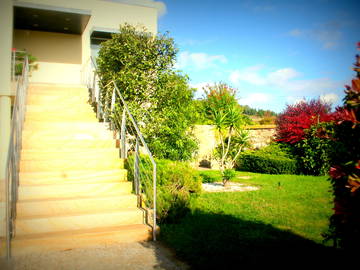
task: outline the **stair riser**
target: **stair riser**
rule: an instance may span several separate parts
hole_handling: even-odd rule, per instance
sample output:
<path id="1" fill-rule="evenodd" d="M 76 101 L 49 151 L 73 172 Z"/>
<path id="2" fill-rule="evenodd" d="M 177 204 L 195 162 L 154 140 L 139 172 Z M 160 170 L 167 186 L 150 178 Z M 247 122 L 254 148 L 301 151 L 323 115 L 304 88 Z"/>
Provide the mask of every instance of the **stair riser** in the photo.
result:
<path id="1" fill-rule="evenodd" d="M 69 85 L 47 84 L 31 84 L 29 87 L 29 91 L 42 91 L 55 92 L 72 91 L 70 92 L 79 91 L 87 91 L 87 87 L 82 85 Z"/>
<path id="2" fill-rule="evenodd" d="M 100 149 L 93 149 L 89 150 L 85 149 L 81 152 L 69 150 L 70 151 L 46 151 L 48 150 L 41 151 L 23 150 L 21 153 L 21 161 L 30 160 L 43 160 L 58 159 L 60 156 L 67 160 L 76 159 L 80 159 L 87 160 L 94 159 L 95 156 L 97 160 L 106 159 L 119 159 L 119 153 L 118 149 L 110 149 L 106 150 Z"/>
<path id="3" fill-rule="evenodd" d="M 137 197 L 134 195 L 125 195 L 121 196 L 112 197 L 104 198 L 95 198 L 63 200 L 46 201 L 24 202 L 17 202 L 17 219 L 25 216 L 42 215 L 70 215 L 80 213 L 101 212 L 120 211 L 127 208 L 134 208 L 137 204 Z"/>
<path id="4" fill-rule="evenodd" d="M 71 130 L 65 130 L 62 132 L 56 132 L 49 130 L 47 131 L 34 131 L 36 132 L 27 131 L 23 132 L 22 139 L 23 137 L 23 142 L 30 141 L 34 141 L 55 140 L 99 140 L 97 139 L 104 140 L 112 140 L 115 138 L 114 137 L 111 132 L 106 131 L 100 132 L 93 131 L 92 133 L 80 132 L 75 132 Z"/>
<path id="5" fill-rule="evenodd" d="M 20 185 L 38 185 L 57 184 L 61 183 L 65 184 L 84 183 L 95 183 L 112 182 L 116 182 L 127 181 L 127 170 L 123 169 L 122 170 L 100 171 L 91 171 L 93 170 L 85 171 L 63 171 L 40 173 L 25 173 L 21 172 L 19 175 L 19 179 Z"/>
<path id="6" fill-rule="evenodd" d="M 132 182 L 120 182 L 118 183 L 112 183 L 90 184 L 82 183 L 84 184 L 52 185 L 28 186 L 19 186 L 18 195 L 18 199 L 21 200 L 49 199 L 57 199 L 79 197 L 98 196 L 102 197 L 109 196 L 115 196 L 120 195 L 131 194 L 132 188 Z"/>
<path id="7" fill-rule="evenodd" d="M 37 140 L 24 140 L 22 146 L 23 149 L 50 149 L 54 150 L 71 149 L 82 149 L 95 148 L 95 149 L 115 147 L 117 143 L 113 140 L 49 140 L 45 140 L 41 141 Z"/>
<path id="8" fill-rule="evenodd" d="M 75 114 L 84 113 L 91 113 L 95 114 L 95 113 L 92 107 L 88 104 L 79 104 L 75 107 L 71 105 L 62 104 L 64 105 L 51 104 L 45 105 L 47 104 L 43 104 L 41 105 L 27 105 L 26 109 L 26 113 L 44 113 L 44 111 L 47 113 L 59 113 L 57 114 L 66 113 L 71 113 Z"/>
<path id="9" fill-rule="evenodd" d="M 47 121 L 51 122 L 58 121 L 65 121 L 65 120 L 70 122 L 73 121 L 97 121 L 96 119 L 96 115 L 92 112 L 86 112 L 78 113 L 70 111 L 62 113 L 55 112 L 57 113 L 27 113 L 25 116 L 25 121 Z"/>
<path id="10" fill-rule="evenodd" d="M 47 123 L 55 121 L 60 122 L 90 122 L 88 123 L 96 122 L 97 120 L 95 116 L 86 118 L 82 117 L 79 117 L 75 115 L 74 117 L 64 117 L 56 119 L 54 118 L 50 119 L 28 118 L 26 116 L 25 121 L 30 122 L 35 121 Z"/>
<path id="11" fill-rule="evenodd" d="M 34 121 L 28 122 L 26 121 L 24 122 L 23 131 L 35 132 L 33 131 L 47 131 L 51 130 L 55 132 L 61 133 L 65 130 L 71 130 L 75 132 L 85 132 L 99 130 L 107 130 L 106 126 L 102 123 L 97 122 L 69 122 L 71 121 L 65 122 L 50 122 L 38 121 Z"/>
<path id="12" fill-rule="evenodd" d="M 86 95 L 88 96 L 89 95 L 89 91 L 85 88 L 81 89 L 65 89 L 67 88 L 61 89 L 49 89 L 43 88 L 45 89 L 29 89 L 28 92 L 29 95 L 47 95 L 66 96 Z"/>
<path id="13" fill-rule="evenodd" d="M 89 215 L 49 217 L 45 218 L 24 219 L 18 218 L 16 221 L 16 235 L 24 235 L 42 233 L 60 232 L 65 231 L 85 229 L 99 228 L 135 224 L 143 224 L 144 219 L 142 211 L 138 209 L 135 211 L 126 211 L 110 213 L 102 213 Z"/>
<path id="14" fill-rule="evenodd" d="M 99 233 L 72 234 L 71 236 L 45 237 L 33 239 L 14 239 L 11 244 L 12 248 L 12 255 L 15 256 L 38 253 L 43 253 L 51 251 L 62 251 L 79 248 L 90 247 L 88 246 L 109 245 L 115 243 L 124 243 L 148 241 L 152 236 L 150 228 L 144 226 L 144 228 L 138 228 L 131 230 L 121 230 L 114 232 L 110 230 Z"/>
<path id="15" fill-rule="evenodd" d="M 65 104 L 69 105 L 72 104 L 75 108 L 77 104 L 87 104 L 89 99 L 89 97 L 83 96 L 66 96 L 62 97 L 56 96 L 36 95 L 29 95 L 27 99 L 27 105 L 40 105 L 45 104 L 43 105 L 55 104 L 59 106 L 60 105 Z"/>
<path id="16" fill-rule="evenodd" d="M 98 157 L 94 156 L 93 159 L 84 159 L 86 160 L 80 159 L 81 160 L 67 159 L 66 158 L 55 160 L 25 160 L 20 162 L 20 171 L 25 173 L 28 172 L 33 172 L 44 171 L 42 172 L 51 171 L 57 171 L 61 170 L 65 171 L 72 170 L 84 170 L 88 169 L 107 170 L 125 168 L 122 160 L 117 158 L 113 159 L 98 159 Z"/>

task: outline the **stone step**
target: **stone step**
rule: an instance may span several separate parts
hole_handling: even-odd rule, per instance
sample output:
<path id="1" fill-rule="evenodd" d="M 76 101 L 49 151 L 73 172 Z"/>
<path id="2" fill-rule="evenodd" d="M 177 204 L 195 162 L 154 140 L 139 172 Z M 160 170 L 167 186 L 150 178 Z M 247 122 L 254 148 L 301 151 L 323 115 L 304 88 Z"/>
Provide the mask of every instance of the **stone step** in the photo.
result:
<path id="1" fill-rule="evenodd" d="M 31 172 L 25 173 L 20 170 L 19 177 L 19 182 L 21 186 L 30 185 L 36 185 L 63 184 L 88 183 L 120 182 L 121 181 L 127 181 L 127 170 L 123 169 L 109 170 L 104 170 L 100 171 L 92 169 L 88 170 L 81 170 L 63 171 L 63 170 L 47 172 Z"/>
<path id="2" fill-rule="evenodd" d="M 67 215 L 60 215 L 56 216 L 52 215 L 44 215 L 21 217 L 17 217 L 15 224 L 16 236 L 46 233 L 61 232 L 75 230 L 83 230 L 100 228 L 118 226 L 123 225 L 144 224 L 144 212 L 136 207 L 132 209 L 123 209 L 122 211 L 100 212 L 96 212 L 83 214 Z"/>
<path id="3" fill-rule="evenodd" d="M 50 139 L 69 140 L 78 140 L 85 139 L 89 140 L 102 139 L 114 139 L 114 134 L 107 130 L 101 129 L 97 129 L 86 131 L 79 131 L 70 129 L 66 129 L 60 132 L 48 129 L 48 130 L 43 129 L 41 130 L 35 130 L 33 131 L 28 129 L 28 130 L 23 131 L 22 136 L 23 140 L 40 140 L 47 139 L 52 138 Z"/>
<path id="4" fill-rule="evenodd" d="M 25 121 L 46 121 L 50 122 L 59 121 L 92 121 L 96 122 L 97 121 L 96 114 L 93 112 L 89 110 L 88 112 L 74 112 L 70 110 L 66 111 L 57 111 L 55 112 L 47 111 L 44 108 L 43 112 L 27 112 L 25 116 Z"/>
<path id="5" fill-rule="evenodd" d="M 91 196 L 93 197 L 59 199 L 55 200 L 51 199 L 39 200 L 25 200 L 17 202 L 17 218 L 44 215 L 72 215 L 80 213 L 104 212 L 113 211 L 119 211 L 123 209 L 132 208 L 136 207 L 138 198 L 135 194 L 129 194 L 127 195 L 122 195 L 107 197 Z"/>
<path id="6" fill-rule="evenodd" d="M 52 104 L 63 105 L 68 105 L 73 104 L 71 105 L 76 106 L 79 104 L 88 104 L 89 98 L 88 96 L 84 95 L 75 96 L 73 95 L 63 95 L 65 96 L 51 95 L 32 94 L 27 97 L 27 105 L 48 105 Z"/>
<path id="7" fill-rule="evenodd" d="M 23 149 L 21 152 L 21 161 L 30 160 L 42 160 L 57 159 L 58 157 L 62 157 L 66 159 L 66 160 L 71 159 L 99 159 L 97 160 L 106 159 L 115 159 L 120 157 L 119 150 L 115 148 L 102 148 L 98 149 L 80 149 L 79 151 L 71 149 L 63 149 L 54 151 L 47 149 L 35 149 L 37 150 L 29 149 Z"/>
<path id="8" fill-rule="evenodd" d="M 132 190 L 132 182 L 120 182 L 116 183 L 112 182 L 106 182 L 98 183 L 100 182 L 91 183 L 81 182 L 83 183 L 65 184 L 33 185 L 20 185 L 18 189 L 18 200 L 29 200 L 52 199 L 60 199 L 77 197 L 102 196 L 100 197 L 109 196 L 126 195 L 131 194 Z"/>
<path id="9" fill-rule="evenodd" d="M 75 230 L 65 232 L 61 232 L 40 234 L 34 234 L 21 236 L 17 236 L 13 239 L 11 244 L 12 248 L 12 255 L 15 256 L 38 253 L 42 253 L 50 251 L 64 251 L 77 248 L 79 248 L 117 243 L 125 243 L 151 240 L 151 227 L 141 224 L 137 224 L 133 225 L 126 225 L 113 227 L 103 228 Z"/>
<path id="10" fill-rule="evenodd" d="M 62 112 L 69 113 L 74 113 L 74 114 L 78 113 L 87 112 L 91 112 L 95 114 L 94 110 L 90 105 L 90 104 L 81 103 L 74 107 L 73 105 L 69 104 L 52 104 L 32 105 L 27 105 L 26 108 L 26 112 L 29 113 L 45 113 L 43 112 L 50 113 L 48 112 L 55 113 L 55 112 L 62 113 Z"/>
<path id="11" fill-rule="evenodd" d="M 32 139 L 28 139 L 24 138 L 22 144 L 22 149 L 50 149 L 55 151 L 65 149 L 83 149 L 96 148 L 96 149 L 116 147 L 116 141 L 111 139 L 84 139 L 82 138 L 74 140 L 69 140 L 63 139 L 63 140 L 48 138 L 41 140 Z"/>
<path id="12" fill-rule="evenodd" d="M 31 132 L 46 131 L 50 130 L 54 132 L 61 133 L 66 131 L 67 130 L 71 130 L 75 132 L 86 132 L 99 130 L 103 129 L 104 130 L 108 130 L 107 124 L 96 122 L 83 122 L 79 121 L 77 122 L 73 121 L 71 122 L 67 121 L 55 122 L 35 121 L 25 121 L 24 124 L 23 128 L 23 132 L 27 131 Z"/>
<path id="13" fill-rule="evenodd" d="M 85 87 L 71 87 L 67 88 L 63 87 L 29 87 L 28 92 L 28 96 L 36 94 L 43 95 L 54 95 L 59 96 L 70 95 L 85 95 L 89 96 L 89 92 L 87 88 Z"/>
<path id="14" fill-rule="evenodd" d="M 53 91 L 72 91 L 78 89 L 88 90 L 87 89 L 87 87 L 83 85 L 79 84 L 61 84 L 41 83 L 35 83 L 33 82 L 29 84 L 29 87 L 28 91 L 40 90 Z"/>
<path id="15" fill-rule="evenodd" d="M 117 157 L 113 158 L 109 157 L 101 159 L 95 156 L 82 158 L 80 159 L 69 158 L 66 156 L 59 156 L 55 159 L 33 160 L 20 160 L 20 171 L 26 173 L 26 172 L 51 171 L 56 171 L 87 170 L 85 169 L 104 170 L 119 169 L 124 168 L 124 160 Z"/>

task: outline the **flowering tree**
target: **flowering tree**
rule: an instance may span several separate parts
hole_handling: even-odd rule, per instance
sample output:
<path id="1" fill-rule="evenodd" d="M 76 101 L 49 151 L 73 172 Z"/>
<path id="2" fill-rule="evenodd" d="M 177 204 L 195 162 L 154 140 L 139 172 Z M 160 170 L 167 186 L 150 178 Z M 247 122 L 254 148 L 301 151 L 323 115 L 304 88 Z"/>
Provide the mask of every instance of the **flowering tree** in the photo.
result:
<path id="1" fill-rule="evenodd" d="M 334 160 L 329 172 L 335 198 L 334 201 L 334 212 L 330 220 L 330 231 L 326 238 L 334 240 L 335 245 L 348 250 L 358 250 L 360 239 L 360 57 L 356 54 L 356 61 L 354 69 L 356 72 L 356 76 L 352 81 L 351 86 L 346 86 L 344 104 L 341 108 L 337 108 L 335 115 L 336 130 L 335 131 L 335 138 L 341 146 Z M 360 49 L 360 41 L 357 48 Z"/>

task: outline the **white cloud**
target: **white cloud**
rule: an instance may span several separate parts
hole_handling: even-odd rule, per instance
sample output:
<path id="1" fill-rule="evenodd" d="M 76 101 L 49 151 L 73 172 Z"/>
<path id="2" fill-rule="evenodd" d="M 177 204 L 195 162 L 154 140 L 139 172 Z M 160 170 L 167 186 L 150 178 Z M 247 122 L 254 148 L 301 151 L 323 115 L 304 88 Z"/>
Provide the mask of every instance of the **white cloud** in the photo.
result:
<path id="1" fill-rule="evenodd" d="M 290 67 L 280 69 L 270 72 L 265 72 L 261 66 L 253 66 L 244 69 L 232 71 L 229 76 L 229 79 L 233 84 L 238 86 L 244 82 L 256 86 L 265 86 L 274 88 L 286 91 L 300 92 L 304 95 L 310 95 L 318 93 L 322 93 L 326 91 L 338 89 L 340 88 L 342 84 L 329 78 L 303 79 L 299 79 L 301 73 Z"/>
<path id="2" fill-rule="evenodd" d="M 341 28 L 345 26 L 347 23 L 339 22 L 329 22 L 327 23 L 320 24 L 311 29 L 294 29 L 288 32 L 289 35 L 296 38 L 305 38 L 310 39 L 316 41 L 321 44 L 323 49 L 332 49 L 336 48 L 340 44 L 342 37 L 342 33 Z"/>
<path id="3" fill-rule="evenodd" d="M 161 1 L 149 0 L 102 0 L 104 1 L 117 2 L 125 4 L 133 5 L 137 5 L 141 6 L 150 7 L 157 9 L 159 17 L 165 14 L 166 14 L 167 10 L 165 3 Z"/>
<path id="4" fill-rule="evenodd" d="M 289 80 L 299 76 L 301 74 L 292 68 L 282 68 L 284 69 L 280 69 L 273 72 L 271 72 L 267 75 L 267 79 L 268 83 L 275 85 L 281 86 L 282 85 L 286 85 Z"/>
<path id="5" fill-rule="evenodd" d="M 229 78 L 230 82 L 236 85 L 240 83 L 240 81 L 244 81 L 251 84 L 258 85 L 264 85 L 267 83 L 265 78 L 261 77 L 261 75 L 257 73 L 262 69 L 262 65 L 255 65 L 257 66 L 253 66 L 240 70 L 235 70 L 231 72 Z"/>
<path id="6" fill-rule="evenodd" d="M 239 99 L 239 103 L 242 105 L 248 105 L 251 107 L 255 108 L 264 107 L 264 106 L 269 104 L 272 98 L 270 94 L 263 93 L 259 92 L 255 93 L 252 93 L 244 97 Z"/>
<path id="7" fill-rule="evenodd" d="M 288 104 L 297 104 L 303 102 L 307 101 L 306 100 L 304 97 L 300 97 L 288 96 L 286 99 Z"/>
<path id="8" fill-rule="evenodd" d="M 299 37 L 303 35 L 304 33 L 302 30 L 298 29 L 294 29 L 290 31 L 289 34 L 291 36 L 295 37 Z"/>
<path id="9" fill-rule="evenodd" d="M 321 100 L 326 103 L 331 104 L 336 104 L 340 99 L 340 98 L 337 94 L 333 93 L 327 93 L 329 94 L 325 94 L 320 96 L 320 100 Z"/>
<path id="10" fill-rule="evenodd" d="M 205 53 L 191 53 L 187 51 L 180 53 L 176 64 L 175 67 L 181 69 L 187 67 L 192 67 L 196 69 L 204 69 L 216 67 L 218 63 L 227 63 L 227 58 L 223 55 L 209 55 Z"/>
<path id="11" fill-rule="evenodd" d="M 201 83 L 191 84 L 190 83 L 190 87 L 197 89 L 197 90 L 195 94 L 195 98 L 203 98 L 205 94 L 203 88 L 209 86 L 213 86 L 216 84 L 213 82 L 199 82 Z"/>

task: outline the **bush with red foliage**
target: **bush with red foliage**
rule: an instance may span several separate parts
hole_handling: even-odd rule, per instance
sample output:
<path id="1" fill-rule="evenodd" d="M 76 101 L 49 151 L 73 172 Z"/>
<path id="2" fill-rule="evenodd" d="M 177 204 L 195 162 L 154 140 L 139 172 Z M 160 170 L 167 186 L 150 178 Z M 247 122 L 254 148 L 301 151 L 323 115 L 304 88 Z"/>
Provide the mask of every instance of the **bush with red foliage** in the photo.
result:
<path id="1" fill-rule="evenodd" d="M 276 123 L 277 127 L 276 134 L 276 140 L 280 142 L 294 144 L 305 139 L 306 131 L 312 126 L 322 122 L 329 122 L 333 120 L 333 116 L 330 112 L 331 110 L 331 106 L 319 100 L 313 100 L 309 101 L 303 101 L 298 103 L 294 105 L 287 105 L 286 109 L 277 118 Z"/>
<path id="2" fill-rule="evenodd" d="M 327 239 L 333 239 L 335 244 L 346 250 L 355 252 L 359 250 L 360 236 L 360 58 L 357 54 L 354 70 L 357 74 L 355 79 L 352 79 L 352 86 L 346 86 L 344 104 L 341 108 L 337 108 L 334 116 L 335 120 L 335 134 L 334 138 L 341 144 L 341 149 L 333 160 L 332 165 L 329 172 L 334 194 L 334 212 L 330 220 L 330 229 L 327 235 Z M 358 43 L 358 49 L 360 49 L 360 43 Z"/>

